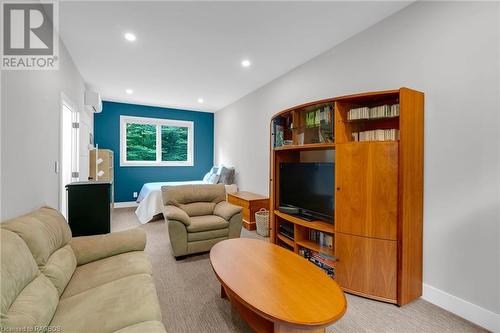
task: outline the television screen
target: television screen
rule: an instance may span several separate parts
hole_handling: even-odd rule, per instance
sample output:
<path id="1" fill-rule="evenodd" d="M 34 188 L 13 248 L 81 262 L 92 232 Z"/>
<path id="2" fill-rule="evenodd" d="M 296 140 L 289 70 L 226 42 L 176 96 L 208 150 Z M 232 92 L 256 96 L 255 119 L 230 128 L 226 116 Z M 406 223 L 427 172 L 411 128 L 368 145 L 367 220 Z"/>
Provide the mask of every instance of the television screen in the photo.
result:
<path id="1" fill-rule="evenodd" d="M 334 201 L 334 163 L 280 163 L 280 206 L 296 207 L 300 209 L 303 214 L 312 216 L 319 219 L 333 221 Z"/>

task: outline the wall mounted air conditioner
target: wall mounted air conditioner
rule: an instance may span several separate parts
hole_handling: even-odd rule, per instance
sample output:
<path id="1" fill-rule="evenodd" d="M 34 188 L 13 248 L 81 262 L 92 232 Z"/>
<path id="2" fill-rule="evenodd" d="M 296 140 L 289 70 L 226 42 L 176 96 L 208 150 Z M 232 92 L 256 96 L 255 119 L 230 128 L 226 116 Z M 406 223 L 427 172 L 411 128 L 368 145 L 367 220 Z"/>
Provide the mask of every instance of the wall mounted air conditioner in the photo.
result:
<path id="1" fill-rule="evenodd" d="M 100 97 L 99 93 L 92 91 L 86 91 L 84 100 L 85 106 L 87 106 L 95 113 L 100 113 L 102 110 L 102 101 Z"/>

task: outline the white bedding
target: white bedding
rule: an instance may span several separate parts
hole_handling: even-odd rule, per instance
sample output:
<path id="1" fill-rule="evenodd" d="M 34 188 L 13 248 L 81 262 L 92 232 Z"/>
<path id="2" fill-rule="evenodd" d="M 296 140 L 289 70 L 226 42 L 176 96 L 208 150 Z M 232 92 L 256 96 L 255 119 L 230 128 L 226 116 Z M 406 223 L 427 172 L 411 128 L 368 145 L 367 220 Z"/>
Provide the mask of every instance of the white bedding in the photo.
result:
<path id="1" fill-rule="evenodd" d="M 172 186 L 192 184 L 205 184 L 201 179 L 197 181 L 167 182 L 162 182 L 146 183 L 142 188 L 138 197 L 137 201 L 139 205 L 135 212 L 140 222 L 144 224 L 150 221 L 155 216 L 162 213 L 162 205 L 163 207 L 161 188 L 163 186 Z M 231 185 L 226 185 L 226 193 L 233 193 L 237 191 L 237 186 L 233 184 Z"/>

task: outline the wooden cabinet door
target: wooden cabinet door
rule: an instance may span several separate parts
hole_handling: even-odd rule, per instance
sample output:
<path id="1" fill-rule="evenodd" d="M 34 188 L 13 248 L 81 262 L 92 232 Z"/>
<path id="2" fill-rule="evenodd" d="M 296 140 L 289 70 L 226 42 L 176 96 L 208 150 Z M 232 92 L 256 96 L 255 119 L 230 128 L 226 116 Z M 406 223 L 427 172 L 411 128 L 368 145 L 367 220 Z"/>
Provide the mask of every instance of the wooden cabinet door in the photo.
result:
<path id="1" fill-rule="evenodd" d="M 335 228 L 338 232 L 361 236 L 372 237 L 384 239 L 396 240 L 397 234 L 398 173 L 398 142 L 356 142 L 336 145 L 336 155 Z"/>
<path id="2" fill-rule="evenodd" d="M 376 239 L 336 233 L 335 236 L 335 254 L 338 259 L 335 272 L 336 276 L 336 280 L 340 286 L 348 291 L 362 295 L 374 296 L 386 301 L 395 302 L 397 298 L 397 241 Z"/>

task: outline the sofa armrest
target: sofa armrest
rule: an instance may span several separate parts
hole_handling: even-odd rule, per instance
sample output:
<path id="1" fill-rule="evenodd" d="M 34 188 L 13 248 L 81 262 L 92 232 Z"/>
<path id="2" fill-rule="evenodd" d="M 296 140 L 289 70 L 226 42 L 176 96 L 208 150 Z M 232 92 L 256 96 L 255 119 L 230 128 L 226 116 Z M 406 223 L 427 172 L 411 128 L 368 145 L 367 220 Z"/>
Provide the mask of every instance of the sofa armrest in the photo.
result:
<path id="1" fill-rule="evenodd" d="M 134 229 L 101 235 L 75 237 L 71 240 L 70 245 L 74 251 L 78 266 L 91 262 L 123 253 L 135 251 L 143 251 L 146 244 L 146 235 L 143 230 L 136 228 Z"/>
<path id="2" fill-rule="evenodd" d="M 164 212 L 164 216 L 167 222 L 169 221 L 167 220 L 175 220 L 183 223 L 184 225 L 189 226 L 191 223 L 190 219 L 186 212 L 178 207 L 172 205 L 168 205 L 163 208 Z"/>
<path id="3" fill-rule="evenodd" d="M 226 201 L 222 201 L 217 204 L 214 209 L 214 214 L 223 218 L 227 221 L 228 221 L 235 215 L 241 212 L 243 208 L 229 203 Z"/>

